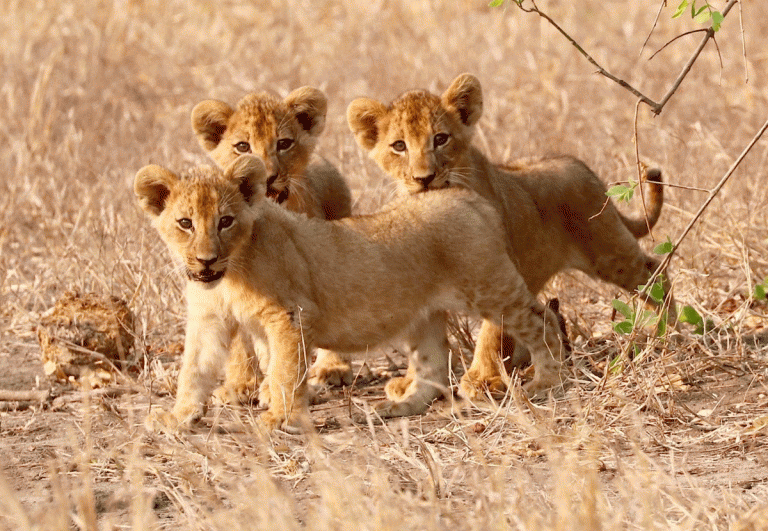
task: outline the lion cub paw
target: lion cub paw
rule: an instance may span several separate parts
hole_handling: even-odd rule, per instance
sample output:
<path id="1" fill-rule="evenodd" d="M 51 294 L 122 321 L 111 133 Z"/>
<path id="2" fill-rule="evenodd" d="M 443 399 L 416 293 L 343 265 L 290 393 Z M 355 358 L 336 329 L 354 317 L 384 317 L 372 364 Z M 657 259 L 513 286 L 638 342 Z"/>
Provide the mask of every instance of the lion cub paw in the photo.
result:
<path id="1" fill-rule="evenodd" d="M 412 388 L 414 381 L 413 377 L 409 375 L 401 377 L 393 377 L 385 384 L 385 393 L 388 399 L 393 402 L 400 402 L 406 400 L 408 396 L 414 393 Z"/>
<path id="2" fill-rule="evenodd" d="M 539 376 L 538 373 L 533 379 L 522 386 L 523 391 L 525 391 L 529 398 L 535 398 L 542 397 L 550 391 L 556 391 L 563 388 L 563 384 L 560 375 L 556 373 Z"/>
<path id="3" fill-rule="evenodd" d="M 166 410 L 159 406 L 155 406 L 150 411 L 146 418 L 144 423 L 147 430 L 153 432 L 160 432 L 173 433 L 189 429 L 192 425 L 203 417 L 204 413 L 202 409 L 185 412 L 171 412 Z"/>
<path id="4" fill-rule="evenodd" d="M 502 395 L 506 392 L 507 387 L 502 377 L 498 375 L 477 377 L 468 372 L 460 379 L 459 390 L 459 395 L 471 401 L 483 398 L 489 392 L 494 396 Z"/>
<path id="5" fill-rule="evenodd" d="M 313 365 L 310 369 L 308 383 L 313 386 L 329 386 L 334 387 L 347 386 L 352 384 L 354 380 L 354 375 L 351 365 L 345 361 L 337 364 L 329 365 L 324 364 L 319 366 Z"/>
<path id="6" fill-rule="evenodd" d="M 275 430 L 280 430 L 290 434 L 299 434 L 304 433 L 311 424 L 308 413 L 304 414 L 294 413 L 287 420 L 284 415 L 276 414 L 271 411 L 267 410 L 260 415 L 258 421 L 259 425 L 263 428 L 265 432 L 270 433 Z"/>
<path id="7" fill-rule="evenodd" d="M 226 383 L 213 392 L 213 397 L 215 401 L 222 404 L 237 405 L 241 404 L 244 405 L 252 403 L 259 393 L 259 389 L 255 380 L 249 381 L 239 382 L 235 384 L 230 384 Z"/>

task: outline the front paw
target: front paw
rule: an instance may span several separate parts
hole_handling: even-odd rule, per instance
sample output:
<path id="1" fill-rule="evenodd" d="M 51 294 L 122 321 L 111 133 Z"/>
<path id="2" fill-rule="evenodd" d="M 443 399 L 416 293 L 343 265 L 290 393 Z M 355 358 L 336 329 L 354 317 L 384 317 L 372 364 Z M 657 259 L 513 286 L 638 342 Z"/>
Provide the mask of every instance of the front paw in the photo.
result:
<path id="1" fill-rule="evenodd" d="M 386 384 L 384 390 L 388 399 L 393 402 L 402 402 L 410 395 L 414 393 L 413 385 L 414 383 L 414 379 L 410 374 L 402 377 L 392 377 Z"/>
<path id="2" fill-rule="evenodd" d="M 257 389 L 256 380 L 250 380 L 231 384 L 227 382 L 213 392 L 213 397 L 215 401 L 222 404 L 237 405 L 244 405 L 251 404 L 256 396 L 261 392 Z"/>
<path id="3" fill-rule="evenodd" d="M 325 364 L 321 365 L 315 364 L 310 369 L 308 383 L 313 386 L 327 386 L 334 387 L 347 386 L 352 384 L 354 380 L 354 374 L 350 364 L 341 360 L 338 364 Z"/>
<path id="4" fill-rule="evenodd" d="M 294 413 L 287 419 L 284 414 L 277 414 L 268 409 L 259 416 L 258 422 L 264 431 L 268 433 L 278 429 L 290 434 L 300 434 L 311 429 L 311 422 L 308 413 Z"/>
<path id="5" fill-rule="evenodd" d="M 551 391 L 557 391 L 563 389 L 563 382 L 559 373 L 555 371 L 540 375 L 538 372 L 535 374 L 534 379 L 523 385 L 522 387 L 530 399 L 543 397 Z"/>
<path id="6" fill-rule="evenodd" d="M 507 388 L 503 378 L 499 375 L 476 375 L 469 371 L 460 379 L 459 392 L 460 396 L 471 401 L 479 399 L 486 396 L 489 391 L 492 396 L 499 396 L 504 394 Z"/>
<path id="7" fill-rule="evenodd" d="M 190 408 L 182 410 L 175 408 L 172 413 L 159 406 L 154 406 L 145 419 L 145 427 L 152 432 L 157 432 L 174 433 L 187 430 L 205 414 L 202 408 Z"/>

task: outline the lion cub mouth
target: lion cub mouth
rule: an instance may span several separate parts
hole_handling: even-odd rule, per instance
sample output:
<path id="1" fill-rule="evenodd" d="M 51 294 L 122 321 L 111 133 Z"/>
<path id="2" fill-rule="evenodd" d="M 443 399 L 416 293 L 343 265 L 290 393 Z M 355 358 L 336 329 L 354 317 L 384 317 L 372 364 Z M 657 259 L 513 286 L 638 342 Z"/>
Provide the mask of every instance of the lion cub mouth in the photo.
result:
<path id="1" fill-rule="evenodd" d="M 194 273 L 188 270 L 187 271 L 187 277 L 191 280 L 199 282 L 208 283 L 216 281 L 222 278 L 225 274 L 225 270 L 216 271 L 209 269 L 205 269 L 197 273 Z"/>
<path id="2" fill-rule="evenodd" d="M 267 197 L 279 204 L 281 204 L 288 198 L 289 194 L 289 188 L 287 187 L 281 191 L 279 191 L 272 187 L 268 187 L 267 193 Z"/>
<path id="3" fill-rule="evenodd" d="M 288 197 L 290 188 L 286 184 L 286 187 L 282 190 L 278 190 L 272 186 L 278 176 L 271 176 L 267 181 L 267 197 L 273 200 L 278 204 L 282 204 Z"/>

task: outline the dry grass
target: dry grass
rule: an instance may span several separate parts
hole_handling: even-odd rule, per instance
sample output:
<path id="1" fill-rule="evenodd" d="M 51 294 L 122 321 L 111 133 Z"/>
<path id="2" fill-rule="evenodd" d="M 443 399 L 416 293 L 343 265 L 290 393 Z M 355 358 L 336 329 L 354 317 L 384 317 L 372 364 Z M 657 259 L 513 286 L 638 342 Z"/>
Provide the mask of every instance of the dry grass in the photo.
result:
<path id="1" fill-rule="evenodd" d="M 568 394 L 550 403 L 532 405 L 513 395 L 498 405 L 464 409 L 457 404 L 437 404 L 428 416 L 368 427 L 350 424 L 347 409 L 361 399 L 382 397 L 381 385 L 348 389 L 312 411 L 321 431 L 314 436 L 261 438 L 253 428 L 254 410 L 217 410 L 207 421 L 212 428 L 177 438 L 148 435 L 141 426 L 149 402 L 170 403 L 184 315 L 180 287 L 162 245 L 134 205 L 130 183 L 137 168 L 152 162 L 174 167 L 207 162 L 192 134 L 188 117 L 195 102 L 212 97 L 235 103 L 247 91 L 267 88 L 282 94 L 305 83 L 323 89 L 329 97 L 329 120 L 319 149 L 347 175 L 359 212 L 371 211 L 390 198 L 395 188 L 358 149 L 344 122 L 345 105 L 358 95 L 388 100 L 407 88 L 424 87 L 440 92 L 457 73 L 471 71 L 483 81 L 486 107 L 476 142 L 496 161 L 559 150 L 581 157 L 608 182 L 626 180 L 634 168 L 633 101 L 629 94 L 600 77 L 562 38 L 535 16 L 486 7 L 486 1 L 393 0 L 388 2 L 131 0 L 65 2 L 1 0 L 0 166 L 6 170 L 0 186 L 0 389 L 29 389 L 40 374 L 34 324 L 66 289 L 113 294 L 129 300 L 141 323 L 137 345 L 148 362 L 115 393 L 0 413 L 4 468 L 0 482 L 0 526 L 7 529 L 280 529 L 749 530 L 768 529 L 766 348 L 746 346 L 741 337 L 766 325 L 768 305 L 751 299 L 752 287 L 768 275 L 768 142 L 759 143 L 680 249 L 674 263 L 676 296 L 721 327 L 706 343 L 686 331 L 678 345 L 638 342 L 638 354 L 629 361 L 627 339 L 612 335 L 610 302 L 616 290 L 578 275 L 559 276 L 546 291 L 559 296 L 576 345 Z M 638 123 L 640 157 L 662 167 L 668 183 L 698 188 L 712 188 L 761 124 L 768 104 L 768 56 L 762 42 L 768 30 L 768 9 L 759 1 L 744 3 L 747 83 L 736 10 L 718 35 L 723 67 L 711 47 L 659 118 L 641 110 Z M 551 2 L 541 5 L 604 65 L 655 98 L 664 93 L 699 39 L 684 38 L 651 61 L 637 55 L 655 16 L 658 2 Z M 669 187 L 663 219 L 654 232 L 656 241 L 679 234 L 707 193 Z M 648 47 L 652 51 L 692 25 L 666 8 Z M 381 356 L 366 361 L 376 375 L 385 364 Z"/>

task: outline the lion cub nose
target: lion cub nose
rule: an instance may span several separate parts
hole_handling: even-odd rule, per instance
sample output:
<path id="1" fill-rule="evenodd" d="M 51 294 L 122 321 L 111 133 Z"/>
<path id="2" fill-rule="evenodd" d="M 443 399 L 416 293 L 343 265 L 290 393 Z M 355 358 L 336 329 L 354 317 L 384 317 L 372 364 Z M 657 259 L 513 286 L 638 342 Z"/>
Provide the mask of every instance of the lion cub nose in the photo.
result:
<path id="1" fill-rule="evenodd" d="M 218 256 L 208 257 L 199 257 L 199 256 L 195 258 L 203 265 L 203 266 L 207 268 L 214 264 L 218 259 Z"/>
<path id="2" fill-rule="evenodd" d="M 431 182 L 435 179 L 436 175 L 437 174 L 433 173 L 428 175 L 418 177 L 414 176 L 414 180 L 420 184 L 423 188 L 427 188 Z"/>

